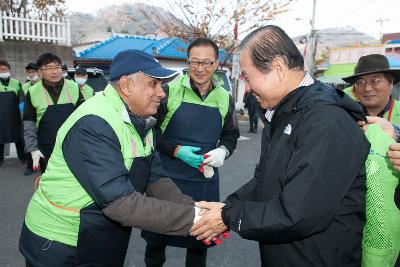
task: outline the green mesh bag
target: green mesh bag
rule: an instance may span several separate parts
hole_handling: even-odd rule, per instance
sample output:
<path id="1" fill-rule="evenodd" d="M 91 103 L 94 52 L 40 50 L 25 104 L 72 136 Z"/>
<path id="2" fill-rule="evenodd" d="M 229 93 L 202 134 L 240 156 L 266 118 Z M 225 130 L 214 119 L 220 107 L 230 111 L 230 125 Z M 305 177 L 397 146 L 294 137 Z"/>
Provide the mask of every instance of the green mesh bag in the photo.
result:
<path id="1" fill-rule="evenodd" d="M 365 133 L 367 138 L 371 144 L 370 152 L 366 162 L 366 169 L 367 177 L 366 212 L 367 220 L 364 229 L 362 244 L 362 266 L 367 267 L 390 267 L 394 266 L 400 249 L 400 212 L 394 202 L 394 193 L 399 181 L 399 172 L 395 170 L 386 155 L 389 145 L 396 142 L 383 132 L 382 128 L 376 125 L 370 125 Z"/>

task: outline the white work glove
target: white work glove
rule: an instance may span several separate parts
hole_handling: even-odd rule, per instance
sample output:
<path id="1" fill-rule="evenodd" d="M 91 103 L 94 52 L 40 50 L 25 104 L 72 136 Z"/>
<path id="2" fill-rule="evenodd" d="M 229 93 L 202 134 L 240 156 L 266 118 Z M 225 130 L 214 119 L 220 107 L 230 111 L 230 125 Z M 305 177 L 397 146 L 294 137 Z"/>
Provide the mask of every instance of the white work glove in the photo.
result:
<path id="1" fill-rule="evenodd" d="M 41 152 L 40 150 L 36 150 L 31 152 L 33 163 L 33 170 L 35 171 L 39 170 L 39 164 L 40 158 L 44 158 L 44 156 Z"/>
<path id="2" fill-rule="evenodd" d="M 226 152 L 223 148 L 219 147 L 205 154 L 209 156 L 203 160 L 204 163 L 210 165 L 214 167 L 219 167 L 223 165 L 225 157 L 226 157 Z"/>
<path id="3" fill-rule="evenodd" d="M 214 175 L 214 170 L 212 166 L 208 165 L 204 165 L 203 168 L 204 171 L 203 174 L 205 178 L 212 178 Z"/>

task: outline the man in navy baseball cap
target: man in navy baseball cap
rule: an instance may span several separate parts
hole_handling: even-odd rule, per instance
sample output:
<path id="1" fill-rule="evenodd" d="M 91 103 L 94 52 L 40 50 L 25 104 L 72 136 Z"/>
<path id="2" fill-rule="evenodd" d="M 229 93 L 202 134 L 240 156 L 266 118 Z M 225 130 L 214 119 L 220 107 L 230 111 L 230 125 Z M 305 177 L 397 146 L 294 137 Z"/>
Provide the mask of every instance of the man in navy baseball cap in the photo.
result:
<path id="1" fill-rule="evenodd" d="M 162 82 L 175 76 L 176 72 L 163 68 L 152 56 L 136 50 L 130 50 L 119 53 L 113 60 L 110 71 L 111 84 L 80 105 L 68 118 L 57 133 L 57 141 L 45 171 L 28 207 L 20 238 L 20 250 L 26 259 L 26 266 L 42 266 L 47 267 L 60 266 L 67 267 L 78 266 L 123 267 L 132 227 L 163 234 L 187 236 L 192 225 L 199 217 L 199 211 L 191 197 L 184 195 L 170 179 L 165 178 L 162 163 L 154 145 L 155 134 L 152 128 L 155 120 L 151 115 L 155 115 L 161 99 L 165 97 L 165 93 L 161 86 Z M 42 244 L 48 244 L 45 251 Z"/>
<path id="2" fill-rule="evenodd" d="M 156 114 L 161 99 L 165 97 L 165 93 L 161 87 L 161 83 L 170 80 L 176 76 L 177 72 L 162 67 L 158 60 L 157 60 L 151 55 L 138 50 L 126 50 L 117 54 L 111 63 L 109 79 L 110 79 L 112 87 L 116 90 L 124 102 L 130 112 L 139 116 L 147 116 Z"/>

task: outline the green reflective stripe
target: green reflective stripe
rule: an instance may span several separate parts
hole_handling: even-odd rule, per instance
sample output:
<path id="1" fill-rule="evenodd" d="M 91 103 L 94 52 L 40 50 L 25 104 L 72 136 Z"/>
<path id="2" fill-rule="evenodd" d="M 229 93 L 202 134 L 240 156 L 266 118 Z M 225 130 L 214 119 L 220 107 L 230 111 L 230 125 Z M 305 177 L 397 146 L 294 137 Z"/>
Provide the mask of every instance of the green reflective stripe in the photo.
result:
<path id="1" fill-rule="evenodd" d="M 169 84 L 168 100 L 167 107 L 168 111 L 163 122 L 160 127 L 163 132 L 164 132 L 168 125 L 174 113 L 178 109 L 182 102 L 206 106 L 216 108 L 218 108 L 221 115 L 221 124 L 223 125 L 226 116 L 228 112 L 229 106 L 229 93 L 222 87 L 223 83 L 222 79 L 218 76 L 214 75 L 212 80 L 214 88 L 207 96 L 203 102 L 199 97 L 190 87 L 190 79 L 188 75 L 183 75 Z"/>
<path id="2" fill-rule="evenodd" d="M 46 89 L 44 87 L 42 81 L 40 81 L 28 89 L 31 99 L 32 106 L 36 109 L 37 118 L 36 123 L 37 128 L 44 114 L 47 109 L 48 105 L 54 105 L 54 104 Z M 65 79 L 64 80 L 64 85 L 58 99 L 57 104 L 66 104 L 72 102 L 75 106 L 79 98 L 79 90 L 78 86 L 75 82 Z"/>
<path id="3" fill-rule="evenodd" d="M 13 92 L 18 96 L 19 91 L 20 87 L 19 81 L 13 78 L 10 78 L 9 83 L 7 86 L 4 86 L 0 81 L 0 92 L 8 92 L 12 91 Z"/>
<path id="4" fill-rule="evenodd" d="M 83 88 L 81 89 L 80 89 L 85 100 L 86 100 L 93 96 L 94 95 L 94 91 L 93 88 L 86 84 L 85 84 Z"/>
<path id="5" fill-rule="evenodd" d="M 76 122 L 81 118 L 87 115 L 94 115 L 104 119 L 110 125 L 117 135 L 120 145 L 125 167 L 129 170 L 135 157 L 144 157 L 150 155 L 153 150 L 153 132 L 150 130 L 145 139 L 145 144 L 143 144 L 140 136 L 130 121 L 128 114 L 122 101 L 118 94 L 112 86 L 108 85 L 104 91 L 97 94 L 86 101 L 71 115 L 58 131 L 56 142 L 52 155 L 47 166 L 46 171 L 41 178 L 39 186 L 29 204 L 25 220 L 27 227 L 33 232 L 45 238 L 73 246 L 77 245 L 80 221 L 79 213 L 68 210 L 58 208 L 50 203 L 50 201 L 60 206 L 75 210 L 81 210 L 93 203 L 93 200 L 82 187 L 70 170 L 65 161 L 62 150 L 62 144 L 66 135 Z"/>

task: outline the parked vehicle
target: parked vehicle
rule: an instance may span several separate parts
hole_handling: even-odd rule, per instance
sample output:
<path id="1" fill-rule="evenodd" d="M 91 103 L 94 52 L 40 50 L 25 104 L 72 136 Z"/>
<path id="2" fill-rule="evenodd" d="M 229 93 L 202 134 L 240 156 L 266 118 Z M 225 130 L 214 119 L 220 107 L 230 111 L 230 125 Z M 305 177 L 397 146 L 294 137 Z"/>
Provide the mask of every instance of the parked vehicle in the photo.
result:
<path id="1" fill-rule="evenodd" d="M 88 74 L 88 77 L 87 84 L 92 87 L 95 92 L 101 91 L 104 90 L 108 83 L 108 81 L 105 76 L 103 70 L 95 68 L 87 68 L 86 70 Z M 75 68 L 68 68 L 68 73 L 69 79 L 74 80 L 75 70 Z"/>

